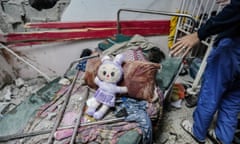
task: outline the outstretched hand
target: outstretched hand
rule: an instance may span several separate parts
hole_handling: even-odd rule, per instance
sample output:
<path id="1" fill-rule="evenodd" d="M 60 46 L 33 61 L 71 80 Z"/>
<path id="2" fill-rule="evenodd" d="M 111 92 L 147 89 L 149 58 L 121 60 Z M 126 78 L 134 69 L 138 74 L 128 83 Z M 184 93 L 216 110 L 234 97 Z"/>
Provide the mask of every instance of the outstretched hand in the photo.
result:
<path id="1" fill-rule="evenodd" d="M 200 38 L 199 40 L 198 36 L 197 32 L 191 34 L 181 37 L 183 38 L 178 39 L 178 40 L 172 47 L 170 53 L 171 56 L 178 56 L 182 53 L 183 53 L 182 57 L 184 57 L 188 54 L 191 49 L 199 43 L 200 43 Z"/>

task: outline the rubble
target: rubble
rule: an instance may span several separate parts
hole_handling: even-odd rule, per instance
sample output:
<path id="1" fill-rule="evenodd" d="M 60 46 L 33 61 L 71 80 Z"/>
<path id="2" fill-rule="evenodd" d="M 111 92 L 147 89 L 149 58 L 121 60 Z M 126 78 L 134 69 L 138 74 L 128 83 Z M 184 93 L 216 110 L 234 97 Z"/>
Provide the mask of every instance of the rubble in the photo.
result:
<path id="1" fill-rule="evenodd" d="M 30 5 L 28 0 L 3 0 L 1 1 L 0 14 L 0 31 L 5 32 L 3 33 L 14 32 L 22 32 L 27 30 L 24 27 L 25 23 L 30 22 L 43 22 L 56 21 L 60 21 L 60 18 L 65 8 L 69 5 L 70 1 L 71 0 L 59 0 L 55 6 L 53 8 L 45 10 L 37 11 L 39 10 L 35 9 Z"/>
<path id="2" fill-rule="evenodd" d="M 6 86 L 1 92 L 0 95 L 1 100 L 4 101 L 10 101 L 11 99 L 11 93 L 12 95 L 11 91 L 11 87 L 10 86 Z"/>
<path id="3" fill-rule="evenodd" d="M 15 84 L 18 88 L 24 85 L 24 80 L 22 78 L 18 78 L 15 80 Z"/>
<path id="4" fill-rule="evenodd" d="M 3 102 L 1 103 L 0 104 L 0 120 L 3 116 L 3 114 L 7 108 L 8 108 L 11 103 L 9 102 Z"/>
<path id="5" fill-rule="evenodd" d="M 15 83 L 7 85 L 0 90 L 0 114 L 2 115 L 7 113 L 22 102 L 27 97 L 36 92 L 46 83 L 45 79 L 44 79 L 40 77 L 38 78 L 36 78 L 28 80 L 23 80 L 22 78 L 18 78 L 14 81 Z"/>

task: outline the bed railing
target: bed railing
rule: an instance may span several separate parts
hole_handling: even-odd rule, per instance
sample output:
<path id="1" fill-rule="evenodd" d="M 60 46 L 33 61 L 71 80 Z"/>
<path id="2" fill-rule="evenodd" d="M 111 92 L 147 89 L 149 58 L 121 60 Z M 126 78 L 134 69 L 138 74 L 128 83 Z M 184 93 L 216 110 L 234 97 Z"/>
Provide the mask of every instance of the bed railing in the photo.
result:
<path id="1" fill-rule="evenodd" d="M 176 13 L 172 12 L 160 11 L 150 10 L 134 9 L 119 9 L 117 13 L 117 26 L 118 34 L 122 33 L 121 32 L 121 28 L 120 21 L 121 23 L 120 16 L 122 12 L 125 12 L 139 13 L 152 14 L 156 15 L 173 16 L 177 16 L 182 18 L 186 18 L 190 20 L 189 23 L 191 26 L 190 33 L 193 32 L 196 26 L 196 22 L 194 18 L 194 17 L 190 16 L 192 15 L 181 13 Z M 176 41 L 176 37 L 175 36 L 174 42 Z"/>
<path id="2" fill-rule="evenodd" d="M 120 16 L 122 12 L 140 13 L 149 14 L 159 15 L 168 16 L 175 16 L 179 17 L 177 27 L 176 25 L 176 29 L 174 37 L 173 42 L 177 42 L 176 41 L 178 37 L 179 32 L 181 32 L 185 34 L 193 33 L 196 29 L 197 25 L 197 23 L 194 17 L 191 15 L 183 13 L 178 13 L 162 11 L 149 10 L 131 9 L 119 9 L 117 13 L 117 26 L 118 34 L 121 34 L 121 24 Z M 171 90 L 173 83 L 169 86 L 169 87 L 164 93 L 164 97 L 168 97 L 167 96 Z M 182 64 L 178 72 L 173 80 L 173 82 L 176 81 L 177 77 L 181 71 L 182 67 L 183 68 Z M 188 31 L 183 31 L 183 30 L 187 30 Z M 187 24 L 187 28 L 186 26 Z"/>

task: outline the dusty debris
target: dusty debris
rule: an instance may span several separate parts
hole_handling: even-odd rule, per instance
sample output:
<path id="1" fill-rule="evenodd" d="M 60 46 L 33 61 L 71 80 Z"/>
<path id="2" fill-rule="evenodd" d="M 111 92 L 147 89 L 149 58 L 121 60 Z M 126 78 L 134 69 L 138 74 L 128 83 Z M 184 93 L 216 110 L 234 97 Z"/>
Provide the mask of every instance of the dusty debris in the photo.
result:
<path id="1" fill-rule="evenodd" d="M 12 95 L 11 91 L 11 87 L 9 86 L 8 86 L 4 87 L 5 88 L 1 91 L 0 95 L 0 99 L 3 101 L 10 101 L 11 99 L 11 95 Z"/>
<path id="2" fill-rule="evenodd" d="M 55 112 L 49 112 L 46 119 L 48 120 L 52 120 L 53 118 L 54 117 L 58 114 Z"/>
<path id="3" fill-rule="evenodd" d="M 14 83 L 7 85 L 0 90 L 0 114 L 2 114 L 2 115 L 9 112 L 10 111 L 16 106 L 20 104 L 25 98 L 38 91 L 46 82 L 43 78 L 36 78 L 28 80 L 24 80 L 21 78 L 17 78 L 14 82 Z"/>
<path id="4" fill-rule="evenodd" d="M 9 65 L 9 64 L 3 55 L 3 51 L 1 49 L 0 52 L 0 62 L 1 60 L 0 67 L 0 90 L 3 87 L 7 84 L 13 83 L 12 82 L 14 78 L 15 80 L 15 76 L 14 71 L 11 65 Z M 1 19 L 0 22 L 1 24 Z M 1 10 L 0 12 L 1 14 Z"/>
<path id="5" fill-rule="evenodd" d="M 35 9 L 29 4 L 29 0 L 3 0 L 5 1 L 1 1 L 0 14 L 0 27 L 1 31 L 5 32 L 5 33 L 17 31 L 19 32 L 22 31 L 26 31 L 25 27 L 24 29 L 24 24 L 27 22 L 44 22 L 55 21 L 59 21 L 62 14 L 65 8 L 69 5 L 70 1 L 71 0 L 58 0 L 58 1 L 55 6 L 49 9 L 45 10 L 43 10 L 40 12 L 36 9 Z"/>
<path id="6" fill-rule="evenodd" d="M 24 80 L 22 78 L 18 78 L 15 80 L 15 84 L 18 88 L 24 85 Z"/>
<path id="7" fill-rule="evenodd" d="M 11 103 L 9 102 L 4 102 L 0 103 L 0 119 L 4 116 L 1 114 L 5 112 L 4 111 L 8 108 Z"/>

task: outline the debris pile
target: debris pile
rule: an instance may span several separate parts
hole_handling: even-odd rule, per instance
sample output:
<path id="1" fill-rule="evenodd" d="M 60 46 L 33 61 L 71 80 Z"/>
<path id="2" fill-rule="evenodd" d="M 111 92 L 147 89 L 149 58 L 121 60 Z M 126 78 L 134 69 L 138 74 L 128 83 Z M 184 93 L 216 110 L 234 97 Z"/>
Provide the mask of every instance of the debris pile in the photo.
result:
<path id="1" fill-rule="evenodd" d="M 0 116 L 3 117 L 3 115 L 9 112 L 23 101 L 25 100 L 27 96 L 29 96 L 34 93 L 38 91 L 39 89 L 45 85 L 46 81 L 45 79 L 41 77 L 38 77 L 33 79 L 27 80 L 25 80 L 21 78 L 17 78 L 14 82 L 14 83 L 7 85 L 0 90 Z"/>

